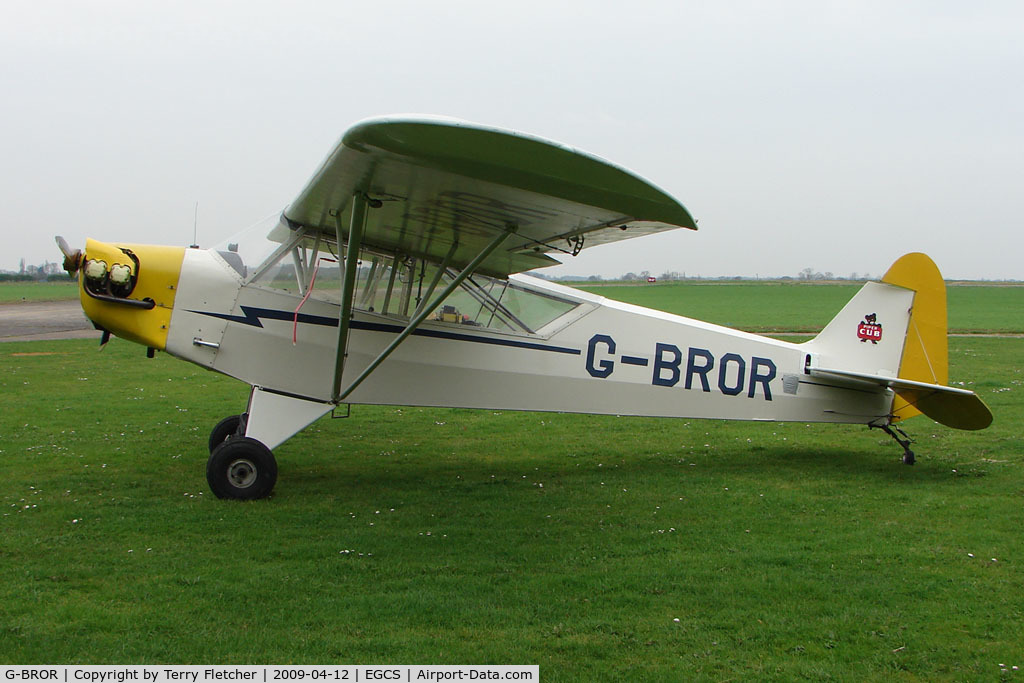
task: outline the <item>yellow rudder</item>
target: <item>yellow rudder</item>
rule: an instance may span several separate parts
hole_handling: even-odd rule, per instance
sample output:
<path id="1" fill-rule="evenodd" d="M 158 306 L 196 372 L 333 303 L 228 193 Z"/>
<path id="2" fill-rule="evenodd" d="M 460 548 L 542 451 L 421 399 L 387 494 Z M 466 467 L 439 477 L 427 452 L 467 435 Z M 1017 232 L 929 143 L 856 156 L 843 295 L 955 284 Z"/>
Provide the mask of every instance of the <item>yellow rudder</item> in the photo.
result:
<path id="1" fill-rule="evenodd" d="M 924 253 L 910 253 L 897 260 L 882 278 L 883 282 L 913 290 L 915 294 L 898 374 L 899 378 L 947 386 L 948 379 L 947 304 L 945 283 L 935 263 Z M 892 413 L 894 420 L 904 420 L 922 413 L 898 394 L 894 400 Z"/>

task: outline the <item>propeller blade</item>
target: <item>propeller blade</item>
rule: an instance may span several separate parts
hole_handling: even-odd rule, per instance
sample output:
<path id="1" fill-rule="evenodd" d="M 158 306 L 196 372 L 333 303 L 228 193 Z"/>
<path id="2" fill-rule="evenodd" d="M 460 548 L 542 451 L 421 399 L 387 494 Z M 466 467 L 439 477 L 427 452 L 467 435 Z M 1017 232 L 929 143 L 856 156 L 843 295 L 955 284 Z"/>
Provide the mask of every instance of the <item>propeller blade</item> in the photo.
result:
<path id="1" fill-rule="evenodd" d="M 82 260 L 82 251 L 77 249 L 72 250 L 65 239 L 61 236 L 56 236 L 56 242 L 64 256 L 63 269 L 73 276 L 80 268 Z"/>

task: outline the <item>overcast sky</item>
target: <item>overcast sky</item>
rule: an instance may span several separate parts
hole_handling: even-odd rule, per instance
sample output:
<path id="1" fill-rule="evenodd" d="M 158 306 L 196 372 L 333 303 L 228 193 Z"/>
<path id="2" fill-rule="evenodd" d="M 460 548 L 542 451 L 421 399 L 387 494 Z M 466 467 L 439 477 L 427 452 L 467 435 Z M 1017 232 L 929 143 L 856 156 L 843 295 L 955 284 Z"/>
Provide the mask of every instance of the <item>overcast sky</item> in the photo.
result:
<path id="1" fill-rule="evenodd" d="M 686 2 L 517 1 L 347 2 L 340 0 L 145 2 L 137 0 L 15 0 L 5 4 L 0 25 L 2 107 L 0 197 L 4 249 L 0 268 L 59 260 L 54 234 L 82 247 L 86 238 L 185 245 L 192 241 L 194 205 L 198 202 L 199 243 L 208 247 L 289 204 L 348 125 L 365 117 L 400 112 L 440 114 L 531 133 L 576 146 L 632 169 L 680 199 L 699 221 L 700 232 L 679 231 L 590 250 L 547 273 L 616 276 L 629 271 L 678 271 L 693 275 L 796 275 L 801 269 L 879 275 L 905 251 L 926 251 L 949 278 L 1024 278 L 1024 3 L 1016 1 Z"/>

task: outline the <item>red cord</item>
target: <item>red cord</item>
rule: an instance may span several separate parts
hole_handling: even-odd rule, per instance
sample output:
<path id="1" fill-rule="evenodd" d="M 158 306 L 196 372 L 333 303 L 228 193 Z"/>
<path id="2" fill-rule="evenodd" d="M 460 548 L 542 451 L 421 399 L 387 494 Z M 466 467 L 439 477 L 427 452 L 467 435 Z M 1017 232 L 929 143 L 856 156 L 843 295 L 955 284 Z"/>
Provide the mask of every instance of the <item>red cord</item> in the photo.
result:
<path id="1" fill-rule="evenodd" d="M 309 297 L 313 290 L 320 263 L 324 261 L 337 263 L 337 259 L 323 258 L 318 258 L 314 270 L 309 287 L 306 293 L 294 311 L 293 326 L 293 345 L 297 345 L 297 325 L 299 312 Z"/>

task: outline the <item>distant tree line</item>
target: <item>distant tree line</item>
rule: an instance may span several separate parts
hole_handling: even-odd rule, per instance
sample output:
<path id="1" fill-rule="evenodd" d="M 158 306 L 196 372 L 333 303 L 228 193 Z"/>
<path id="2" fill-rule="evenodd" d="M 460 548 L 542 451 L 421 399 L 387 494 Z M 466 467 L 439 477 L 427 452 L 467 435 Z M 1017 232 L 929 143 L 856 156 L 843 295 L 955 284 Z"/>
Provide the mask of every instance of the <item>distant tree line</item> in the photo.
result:
<path id="1" fill-rule="evenodd" d="M 845 277 L 836 275 L 831 272 L 819 272 L 812 268 L 804 268 L 795 276 L 786 276 L 765 278 L 740 275 L 708 277 L 694 276 L 688 276 L 685 272 L 667 271 L 662 273 L 655 278 L 657 282 L 692 280 L 759 280 L 764 279 L 790 281 L 828 281 L 832 280 L 843 281 L 864 281 L 872 278 L 868 273 L 861 274 L 854 272 Z M 617 278 L 606 278 L 600 275 L 580 276 L 549 276 L 541 272 L 531 273 L 531 275 L 553 281 L 578 282 L 646 282 L 652 277 L 652 273 L 646 269 L 638 273 L 634 272 L 628 272 Z"/>
<path id="2" fill-rule="evenodd" d="M 44 281 L 69 281 L 74 279 L 63 270 L 60 264 L 53 262 L 45 262 L 40 266 L 27 265 L 25 259 L 21 258 L 19 272 L 7 271 L 0 271 L 0 282 L 21 282 Z"/>

